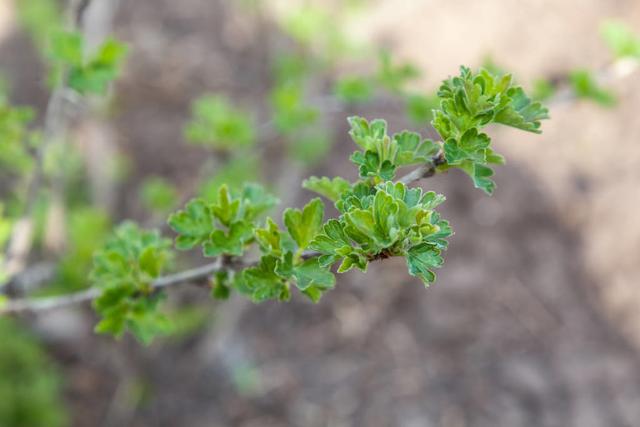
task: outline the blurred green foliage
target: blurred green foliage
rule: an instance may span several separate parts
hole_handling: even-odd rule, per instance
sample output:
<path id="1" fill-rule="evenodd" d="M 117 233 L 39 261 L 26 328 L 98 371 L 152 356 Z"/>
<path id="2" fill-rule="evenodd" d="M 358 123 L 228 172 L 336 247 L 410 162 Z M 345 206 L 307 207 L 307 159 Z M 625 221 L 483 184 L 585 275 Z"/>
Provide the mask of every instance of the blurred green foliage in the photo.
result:
<path id="1" fill-rule="evenodd" d="M 633 58 L 640 59 L 640 36 L 623 23 L 618 21 L 614 21 L 610 20 L 603 23 L 601 27 L 601 33 L 605 41 L 616 57 L 621 58 L 629 57 Z"/>
<path id="2" fill-rule="evenodd" d="M 140 192 L 142 202 L 145 208 L 151 212 L 160 213 L 166 213 L 177 206 L 178 200 L 178 189 L 167 180 L 159 176 L 153 176 L 144 180 Z"/>
<path id="3" fill-rule="evenodd" d="M 539 101 L 549 100 L 556 92 L 554 85 L 547 79 L 539 78 L 534 81 L 532 91 L 532 99 Z"/>
<path id="4" fill-rule="evenodd" d="M 186 139 L 190 142 L 208 147 L 226 151 L 253 145 L 255 141 L 255 129 L 248 113 L 233 107 L 227 99 L 218 95 L 207 95 L 195 100 L 192 106 L 192 118 L 186 126 L 184 131 Z"/>
<path id="5" fill-rule="evenodd" d="M 5 270 L 4 272 L 4 267 L 5 257 L 3 249 L 8 241 L 11 234 L 12 226 L 12 221 L 4 216 L 4 207 L 0 202 L 0 283 L 5 283 L 8 278 Z"/>
<path id="6" fill-rule="evenodd" d="M 16 107 L 9 104 L 7 95 L 4 90 L 0 90 L 0 141 L 1 145 L 0 154 L 0 168 L 1 172 L 0 176 L 6 176 L 8 172 L 21 174 L 25 172 L 29 169 L 33 162 L 30 150 L 31 143 L 35 141 L 33 135 L 28 131 L 28 126 L 34 116 L 33 109 L 25 107 Z"/>
<path id="7" fill-rule="evenodd" d="M 63 31 L 63 18 L 59 2 L 55 0 L 20 0 L 16 2 L 19 18 L 22 24 L 34 40 L 35 44 L 42 52 L 46 52 L 53 34 Z"/>
<path id="8" fill-rule="evenodd" d="M 205 179 L 201 184 L 198 194 L 208 202 L 216 202 L 219 194 L 219 187 L 224 184 L 228 186 L 231 192 L 239 192 L 246 182 L 257 181 L 260 176 L 261 165 L 258 158 L 250 154 L 233 157 L 223 165 L 216 169 L 216 173 L 212 176 Z"/>
<path id="9" fill-rule="evenodd" d="M 158 310 L 158 303 L 164 298 L 164 294 L 153 289 L 150 283 L 165 270 L 172 257 L 170 240 L 161 237 L 159 232 L 142 230 L 133 222 L 125 222 L 116 228 L 115 232 L 107 241 L 103 248 L 95 253 L 91 280 L 102 289 L 102 293 L 94 302 L 94 307 L 101 318 L 95 329 L 97 333 L 107 333 L 120 337 L 127 329 L 143 343 L 148 344 L 155 336 L 169 333 L 173 328 L 165 315 Z"/>
<path id="10" fill-rule="evenodd" d="M 70 211 L 67 221 L 67 249 L 59 261 L 57 268 L 57 273 L 51 284 L 41 290 L 40 295 L 63 294 L 87 288 L 91 284 L 88 278 L 92 269 L 93 257 L 96 251 L 102 247 L 111 229 L 111 222 L 106 212 L 93 207 L 81 206 Z"/>
<path id="11" fill-rule="evenodd" d="M 335 85 L 334 92 L 337 98 L 343 102 L 348 103 L 361 103 L 369 101 L 373 97 L 374 91 L 374 86 L 372 81 L 364 77 L 358 76 L 347 76 L 338 80 Z"/>
<path id="12" fill-rule="evenodd" d="M 56 32 L 51 39 L 51 44 L 48 55 L 53 65 L 52 80 L 56 87 L 64 83 L 81 94 L 104 94 L 110 83 L 118 76 L 127 52 L 126 45 L 112 38 L 105 40 L 94 52 L 88 53 L 85 44 L 84 39 L 79 32 Z"/>
<path id="13" fill-rule="evenodd" d="M 0 318 L 0 425 L 8 427 L 61 427 L 67 425 L 68 419 L 64 403 L 61 398 L 59 374 L 35 338 L 20 326 L 9 319 Z"/>
<path id="14" fill-rule="evenodd" d="M 376 80 L 380 85 L 393 93 L 401 94 L 405 92 L 407 84 L 413 80 L 419 77 L 421 73 L 417 67 L 410 63 L 406 63 L 395 64 L 392 59 L 391 53 L 384 49 L 379 55 L 379 65 L 376 77 Z"/>
<path id="15" fill-rule="evenodd" d="M 569 76 L 569 81 L 573 90 L 577 97 L 591 100 L 603 106 L 613 106 L 616 102 L 615 94 L 599 85 L 593 73 L 588 70 L 583 69 L 573 71 Z"/>

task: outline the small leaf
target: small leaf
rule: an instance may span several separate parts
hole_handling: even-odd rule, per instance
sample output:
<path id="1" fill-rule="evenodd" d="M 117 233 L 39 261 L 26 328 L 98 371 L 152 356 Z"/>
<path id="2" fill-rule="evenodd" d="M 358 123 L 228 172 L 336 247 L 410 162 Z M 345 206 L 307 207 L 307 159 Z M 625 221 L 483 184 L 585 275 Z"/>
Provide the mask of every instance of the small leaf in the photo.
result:
<path id="1" fill-rule="evenodd" d="M 296 280 L 296 284 L 299 289 L 303 291 L 310 287 L 314 287 L 318 289 L 326 290 L 335 287 L 335 277 L 332 272 L 320 265 L 317 257 L 305 260 L 302 264 L 298 265 L 293 268 L 293 275 Z"/>
<path id="2" fill-rule="evenodd" d="M 203 254 L 207 257 L 215 257 L 223 254 L 235 256 L 241 256 L 244 251 L 244 246 L 247 241 L 253 237 L 253 229 L 251 224 L 243 221 L 239 221 L 231 224 L 227 233 L 221 230 L 216 230 L 211 233 L 209 240 L 204 243 L 203 248 Z"/>
<path id="3" fill-rule="evenodd" d="M 292 237 L 298 245 L 299 250 L 305 250 L 311 241 L 320 230 L 324 212 L 324 205 L 320 199 L 316 198 L 307 204 L 302 210 L 288 208 L 284 213 L 284 223 Z"/>
<path id="4" fill-rule="evenodd" d="M 203 200 L 199 199 L 194 199 L 187 204 L 184 210 L 179 211 L 173 214 L 169 218 L 168 223 L 171 228 L 179 234 L 176 240 L 176 248 L 183 250 L 190 249 L 206 240 L 214 230 L 214 219 L 211 210 Z"/>
<path id="5" fill-rule="evenodd" d="M 227 185 L 223 184 L 219 189 L 216 203 L 211 205 L 211 210 L 213 214 L 223 225 L 228 226 L 236 219 L 240 206 L 241 201 L 238 199 L 232 199 Z"/>
<path id="6" fill-rule="evenodd" d="M 351 183 L 340 177 L 334 177 L 332 180 L 326 177 L 318 178 L 313 176 L 303 182 L 303 187 L 319 194 L 334 202 L 340 198 L 340 195 L 347 191 L 351 188 Z"/>
<path id="7" fill-rule="evenodd" d="M 439 250 L 430 244 L 420 244 L 409 249 L 406 259 L 410 274 L 420 278 L 424 283 L 427 286 L 435 280 L 435 275 L 432 270 L 441 266 L 443 261 Z"/>
<path id="8" fill-rule="evenodd" d="M 148 274 L 152 278 L 158 277 L 164 261 L 159 255 L 157 250 L 152 246 L 148 246 L 142 253 L 139 258 L 139 263 L 141 270 Z"/>

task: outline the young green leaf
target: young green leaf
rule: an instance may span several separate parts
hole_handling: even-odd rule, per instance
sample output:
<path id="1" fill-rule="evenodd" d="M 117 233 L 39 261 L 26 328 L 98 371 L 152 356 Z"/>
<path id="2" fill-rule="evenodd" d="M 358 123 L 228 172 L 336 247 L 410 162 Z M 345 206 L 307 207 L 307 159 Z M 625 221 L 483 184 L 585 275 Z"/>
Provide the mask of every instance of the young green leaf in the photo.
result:
<path id="1" fill-rule="evenodd" d="M 312 176 L 303 182 L 303 187 L 319 194 L 334 202 L 338 200 L 342 194 L 351 188 L 351 184 L 346 180 L 340 177 L 335 177 L 331 179 L 325 177 L 319 178 Z"/>
<path id="2" fill-rule="evenodd" d="M 149 343 L 154 336 L 168 332 L 170 326 L 165 316 L 157 310 L 162 294 L 152 292 L 150 285 L 152 280 L 160 276 L 171 256 L 169 240 L 161 238 L 158 232 L 141 230 L 133 223 L 125 222 L 116 229 L 115 234 L 95 256 L 91 277 L 96 286 L 103 290 L 101 295 L 94 301 L 94 307 L 102 319 L 95 328 L 97 332 L 121 336 L 127 329 L 144 343 Z"/>
<path id="3" fill-rule="evenodd" d="M 176 245 L 177 249 L 186 250 L 191 249 L 195 246 L 204 243 L 208 238 L 214 229 L 214 217 L 210 208 L 202 199 L 195 199 L 186 204 L 185 210 L 179 211 L 171 215 L 168 220 L 169 226 L 179 234 L 176 238 Z"/>
<path id="4" fill-rule="evenodd" d="M 289 208 L 283 213 L 284 224 L 298 246 L 299 251 L 306 249 L 310 242 L 320 230 L 324 213 L 324 206 L 322 202 L 319 198 L 315 198 L 305 206 L 302 210 Z"/>
<path id="5" fill-rule="evenodd" d="M 223 254 L 235 256 L 242 256 L 245 244 L 253 237 L 252 233 L 253 229 L 251 224 L 243 221 L 240 221 L 230 224 L 228 231 L 216 230 L 211 233 L 209 240 L 204 243 L 203 250 L 204 257 L 215 257 Z"/>
<path id="6" fill-rule="evenodd" d="M 435 281 L 435 275 L 432 270 L 441 266 L 443 262 L 439 249 L 432 245 L 425 243 L 413 247 L 408 250 L 406 257 L 407 264 L 410 274 L 420 278 L 426 286 Z"/>
<path id="7" fill-rule="evenodd" d="M 293 275 L 296 280 L 296 286 L 302 291 L 304 291 L 311 287 L 315 287 L 319 290 L 327 290 L 333 288 L 335 285 L 335 276 L 329 269 L 320 265 L 317 257 L 308 259 L 293 268 Z"/>

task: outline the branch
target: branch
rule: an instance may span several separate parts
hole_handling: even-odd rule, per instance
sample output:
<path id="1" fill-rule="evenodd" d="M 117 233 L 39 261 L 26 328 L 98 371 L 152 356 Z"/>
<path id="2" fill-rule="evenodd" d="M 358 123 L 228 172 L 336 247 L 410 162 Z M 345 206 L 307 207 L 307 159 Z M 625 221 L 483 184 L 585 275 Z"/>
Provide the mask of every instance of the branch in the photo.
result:
<path id="1" fill-rule="evenodd" d="M 0 306 L 0 315 L 14 314 L 25 312 L 37 312 L 60 308 L 93 300 L 101 295 L 102 289 L 93 287 L 85 290 L 65 295 L 54 297 L 27 298 L 12 300 Z M 223 270 L 232 270 L 254 266 L 258 262 L 242 263 L 244 262 L 227 263 L 223 262 L 223 258 L 219 257 L 216 261 L 191 269 L 158 278 L 149 285 L 154 291 L 169 287 L 193 282 L 208 278 L 211 274 Z M 398 181 L 408 184 L 416 182 L 423 178 L 428 178 L 435 174 L 437 166 L 444 163 L 444 156 L 441 151 L 428 163 L 421 166 L 401 177 Z M 311 258 L 321 254 L 314 251 L 307 251 L 301 256 L 305 259 Z"/>
<path id="2" fill-rule="evenodd" d="M 96 287 L 66 295 L 54 297 L 34 298 L 28 298 L 11 301 L 2 307 L 0 307 L 0 315 L 13 313 L 45 311 L 85 302 L 90 301 L 100 296 L 102 289 Z M 222 269 L 221 261 L 218 258 L 215 262 L 170 275 L 160 277 L 153 281 L 150 285 L 153 290 L 158 290 L 176 285 L 192 282 L 207 278 L 212 274 Z"/>

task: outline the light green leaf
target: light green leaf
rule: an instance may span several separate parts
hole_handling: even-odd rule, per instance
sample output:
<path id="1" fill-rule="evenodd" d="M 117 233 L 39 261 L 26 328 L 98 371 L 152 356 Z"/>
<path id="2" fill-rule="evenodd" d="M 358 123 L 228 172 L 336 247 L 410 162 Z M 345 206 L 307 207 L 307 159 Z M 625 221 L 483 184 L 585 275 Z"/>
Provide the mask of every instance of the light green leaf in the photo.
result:
<path id="1" fill-rule="evenodd" d="M 439 249 L 432 245 L 428 244 L 420 244 L 409 249 L 406 256 L 407 266 L 411 275 L 418 277 L 423 281 L 426 286 L 435 281 L 435 275 L 432 270 L 441 266 L 443 262 Z"/>
<path id="2" fill-rule="evenodd" d="M 315 198 L 304 207 L 302 211 L 298 209 L 287 209 L 284 213 L 284 223 L 292 237 L 298 245 L 299 250 L 304 250 L 320 230 L 324 213 L 324 206 L 322 202 L 319 198 Z"/>
<path id="3" fill-rule="evenodd" d="M 338 200 L 341 194 L 347 191 L 351 188 L 351 184 L 346 180 L 340 177 L 334 177 L 332 180 L 326 177 L 318 178 L 313 176 L 303 182 L 303 187 L 319 194 L 334 202 Z"/>
<path id="4" fill-rule="evenodd" d="M 318 257 L 305 260 L 302 264 L 293 267 L 293 275 L 296 280 L 297 288 L 303 291 L 311 287 L 321 290 L 325 290 L 333 288 L 335 285 L 335 277 L 329 269 L 321 266 L 318 261 Z"/>
<path id="5" fill-rule="evenodd" d="M 216 230 L 211 233 L 209 240 L 204 243 L 203 248 L 203 254 L 207 257 L 215 257 L 223 254 L 235 256 L 242 256 L 245 244 L 253 237 L 253 230 L 252 225 L 243 221 L 239 221 L 231 224 L 227 233 L 221 230 Z"/>
<path id="6" fill-rule="evenodd" d="M 176 240 L 176 248 L 183 250 L 188 250 L 199 244 L 204 242 L 214 230 L 214 218 L 210 209 L 204 201 L 200 199 L 194 199 L 186 205 L 185 209 L 172 214 L 169 218 L 168 223 L 171 228 L 178 233 Z"/>

